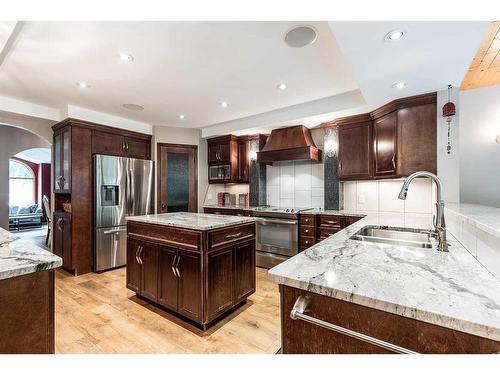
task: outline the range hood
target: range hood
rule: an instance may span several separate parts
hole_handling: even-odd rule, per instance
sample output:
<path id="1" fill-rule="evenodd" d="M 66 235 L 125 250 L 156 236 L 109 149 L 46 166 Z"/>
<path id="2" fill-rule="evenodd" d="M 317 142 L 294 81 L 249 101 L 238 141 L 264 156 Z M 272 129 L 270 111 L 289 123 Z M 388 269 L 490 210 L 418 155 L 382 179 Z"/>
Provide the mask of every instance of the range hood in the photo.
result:
<path id="1" fill-rule="evenodd" d="M 302 125 L 298 125 L 292 127 L 282 128 L 273 130 L 269 136 L 267 142 L 262 150 L 257 153 L 257 162 L 264 164 L 271 164 L 278 161 L 309 160 L 317 162 L 321 161 L 322 151 L 317 148 L 313 140 L 309 129 Z"/>

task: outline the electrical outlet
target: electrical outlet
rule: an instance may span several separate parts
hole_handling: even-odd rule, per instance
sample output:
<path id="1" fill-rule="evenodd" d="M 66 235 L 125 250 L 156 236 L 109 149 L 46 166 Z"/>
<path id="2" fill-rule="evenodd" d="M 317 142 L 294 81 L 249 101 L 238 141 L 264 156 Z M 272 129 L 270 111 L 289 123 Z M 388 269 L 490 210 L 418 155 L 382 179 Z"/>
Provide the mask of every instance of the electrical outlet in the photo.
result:
<path id="1" fill-rule="evenodd" d="M 365 195 L 363 194 L 359 194 L 358 197 L 358 203 L 361 204 L 365 204 Z"/>

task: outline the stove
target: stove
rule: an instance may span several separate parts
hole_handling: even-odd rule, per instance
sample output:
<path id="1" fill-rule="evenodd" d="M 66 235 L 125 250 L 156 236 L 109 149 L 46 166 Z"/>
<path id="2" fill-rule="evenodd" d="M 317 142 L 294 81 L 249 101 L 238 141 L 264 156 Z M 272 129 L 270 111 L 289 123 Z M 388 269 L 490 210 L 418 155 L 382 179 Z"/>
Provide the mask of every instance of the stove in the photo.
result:
<path id="1" fill-rule="evenodd" d="M 254 210 L 254 215 L 256 218 L 256 265 L 260 267 L 271 268 L 297 254 L 299 249 L 298 238 L 298 233 L 299 213 L 309 209 L 309 208 L 276 207 L 268 206 L 263 206 Z"/>

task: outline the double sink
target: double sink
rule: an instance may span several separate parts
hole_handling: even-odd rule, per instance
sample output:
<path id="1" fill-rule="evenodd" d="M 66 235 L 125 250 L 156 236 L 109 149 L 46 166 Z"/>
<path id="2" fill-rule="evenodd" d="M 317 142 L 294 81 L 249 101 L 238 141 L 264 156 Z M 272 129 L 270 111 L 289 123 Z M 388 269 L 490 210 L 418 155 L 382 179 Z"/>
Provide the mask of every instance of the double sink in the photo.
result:
<path id="1" fill-rule="evenodd" d="M 432 248 L 434 243 L 430 241 L 435 238 L 435 233 L 431 230 L 427 230 L 408 228 L 391 227 L 387 226 L 368 225 L 362 228 L 348 239 L 365 242 L 382 243 L 393 245 L 398 245 L 421 248 Z"/>

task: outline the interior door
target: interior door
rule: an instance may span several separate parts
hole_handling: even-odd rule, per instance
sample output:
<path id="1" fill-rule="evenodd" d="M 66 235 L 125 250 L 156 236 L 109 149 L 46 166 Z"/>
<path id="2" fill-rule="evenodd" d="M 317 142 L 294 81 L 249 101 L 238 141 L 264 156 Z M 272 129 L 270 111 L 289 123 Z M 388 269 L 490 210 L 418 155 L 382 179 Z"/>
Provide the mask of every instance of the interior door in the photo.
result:
<path id="1" fill-rule="evenodd" d="M 159 198 L 157 211 L 160 213 L 173 212 L 197 212 L 198 208 L 197 199 L 197 146 L 188 145 L 158 144 L 158 158 L 159 162 L 158 181 Z"/>

